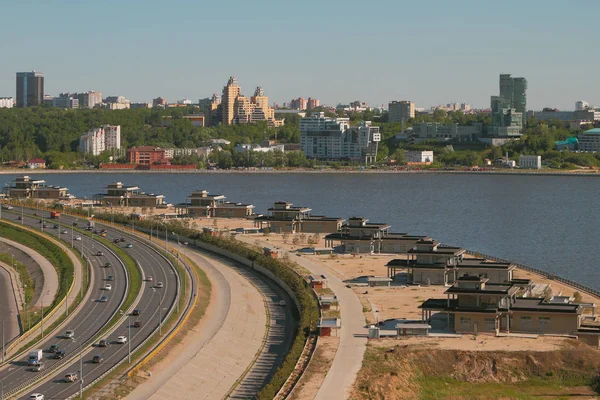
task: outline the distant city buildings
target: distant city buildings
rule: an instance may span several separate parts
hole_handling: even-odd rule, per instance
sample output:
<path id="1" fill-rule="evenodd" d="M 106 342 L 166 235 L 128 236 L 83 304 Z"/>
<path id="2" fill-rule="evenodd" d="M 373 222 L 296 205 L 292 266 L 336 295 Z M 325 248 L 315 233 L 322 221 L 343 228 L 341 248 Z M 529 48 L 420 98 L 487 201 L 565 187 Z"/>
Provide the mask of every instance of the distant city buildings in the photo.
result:
<path id="1" fill-rule="evenodd" d="M 61 93 L 56 97 L 48 96 L 44 96 L 44 105 L 53 106 L 51 107 L 70 109 L 75 109 L 79 108 L 79 101 L 77 97 L 72 94 L 68 93 Z"/>
<path id="2" fill-rule="evenodd" d="M 444 124 L 432 122 L 421 122 L 413 125 L 412 130 L 408 135 L 413 141 L 417 143 L 429 140 L 463 142 L 477 142 L 482 135 L 483 129 L 483 125 L 480 123 L 476 123 L 472 125 L 461 126 L 456 123 L 444 125 Z"/>
<path id="3" fill-rule="evenodd" d="M 563 122 L 568 122 L 577 121 L 581 123 L 592 123 L 596 121 L 600 121 L 600 112 L 591 108 L 584 108 L 584 109 L 572 111 L 563 111 L 546 109 L 542 111 L 527 111 L 527 118 L 534 118 L 539 121 L 559 120 Z"/>
<path id="4" fill-rule="evenodd" d="M 594 128 L 581 133 L 578 137 L 578 148 L 580 151 L 591 152 L 600 152 L 600 128 Z"/>
<path id="5" fill-rule="evenodd" d="M 581 100 L 575 102 L 575 110 L 578 111 L 584 110 L 590 108 L 589 103 L 586 101 Z"/>
<path id="6" fill-rule="evenodd" d="M 521 155 L 519 158 L 519 167 L 523 169 L 541 169 L 541 156 L 529 155 Z"/>
<path id="7" fill-rule="evenodd" d="M 239 152 L 246 152 L 250 151 L 255 152 L 268 152 L 277 151 L 284 152 L 285 148 L 284 144 L 268 144 L 264 145 L 258 144 L 237 144 L 234 149 L 234 151 Z"/>
<path id="8" fill-rule="evenodd" d="M 319 107 L 320 105 L 320 100 L 318 99 L 314 99 L 310 97 L 307 100 L 307 106 L 306 110 L 309 111 Z"/>
<path id="9" fill-rule="evenodd" d="M 415 106 L 414 102 L 410 101 L 393 101 L 388 104 L 388 122 L 396 123 L 405 122 L 415 117 Z"/>
<path id="10" fill-rule="evenodd" d="M 266 121 L 269 126 L 273 127 L 282 126 L 284 121 L 275 119 L 274 109 L 269 106 L 268 99 L 261 87 L 257 87 L 253 96 L 249 99 L 241 94 L 241 89 L 234 77 L 230 77 L 229 81 L 223 89 L 223 94 L 220 103 L 217 103 L 217 99 L 213 97 L 213 101 L 211 104 L 211 120 L 213 123 L 219 120 L 226 125 L 237 124 L 254 123 L 262 121 Z"/>
<path id="11" fill-rule="evenodd" d="M 0 97 L 0 108 L 13 108 L 15 103 L 13 98 L 11 97 Z"/>
<path id="12" fill-rule="evenodd" d="M 434 110 L 452 111 L 456 111 L 469 112 L 472 108 L 470 104 L 466 103 L 449 103 L 445 105 L 440 105 L 431 107 L 433 111 Z"/>
<path id="13" fill-rule="evenodd" d="M 374 163 L 376 159 L 378 144 L 381 139 L 379 127 L 372 126 L 369 120 L 350 127 L 349 118 L 327 118 L 322 111 L 300 119 L 301 147 L 307 157 L 326 160 L 338 160 L 345 159 L 367 163 Z"/>
<path id="14" fill-rule="evenodd" d="M 30 72 L 16 72 L 16 107 L 23 107 L 38 106 L 43 104 L 44 94 L 44 73 L 34 71 Z"/>
<path id="15" fill-rule="evenodd" d="M 87 91 L 89 92 L 76 93 L 72 95 L 77 98 L 79 102 L 79 108 L 91 109 L 102 103 L 102 93 L 94 91 Z"/>
<path id="16" fill-rule="evenodd" d="M 130 100 L 126 99 L 124 96 L 110 96 L 105 98 L 102 105 L 103 107 L 111 110 L 128 109 L 130 108 L 131 104 Z"/>
<path id="17" fill-rule="evenodd" d="M 96 156 L 107 150 L 119 150 L 121 146 L 121 139 L 120 126 L 104 125 L 100 128 L 93 129 L 85 133 L 80 137 L 79 148 L 80 152 Z"/>
<path id="18" fill-rule="evenodd" d="M 335 110 L 340 110 L 346 112 L 363 112 L 371 109 L 367 102 L 361 101 L 354 101 L 346 105 L 344 104 L 340 104 L 339 103 Z"/>
<path id="19" fill-rule="evenodd" d="M 158 98 L 153 99 L 152 104 L 153 107 L 166 107 L 167 105 L 167 100 L 161 97 L 156 97 Z"/>
<path id="20" fill-rule="evenodd" d="M 434 159 L 433 151 L 405 151 L 404 153 L 405 161 L 408 163 L 433 163 Z"/>

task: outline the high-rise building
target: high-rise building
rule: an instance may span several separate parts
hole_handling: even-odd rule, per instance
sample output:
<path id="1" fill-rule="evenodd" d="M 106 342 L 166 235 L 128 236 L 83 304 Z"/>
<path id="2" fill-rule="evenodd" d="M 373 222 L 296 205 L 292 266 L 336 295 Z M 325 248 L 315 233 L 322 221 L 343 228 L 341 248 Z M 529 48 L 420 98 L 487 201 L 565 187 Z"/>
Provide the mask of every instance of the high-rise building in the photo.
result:
<path id="1" fill-rule="evenodd" d="M 102 127 L 93 129 L 83 134 L 80 138 L 79 147 L 79 151 L 96 156 L 99 155 L 106 150 L 119 150 L 121 146 L 120 137 L 120 126 L 103 125 Z"/>
<path id="2" fill-rule="evenodd" d="M 16 72 L 16 107 L 22 107 L 37 106 L 43 104 L 44 94 L 44 74 L 40 72 L 31 71 L 33 72 Z"/>
<path id="3" fill-rule="evenodd" d="M 581 111 L 586 109 L 589 108 L 589 104 L 587 101 L 579 100 L 581 101 L 576 101 L 575 106 L 575 110 L 577 111 Z"/>
<path id="4" fill-rule="evenodd" d="M 72 95 L 78 98 L 79 104 L 79 108 L 91 109 L 98 105 L 102 103 L 102 92 L 89 91 L 88 92 L 78 93 Z"/>
<path id="5" fill-rule="evenodd" d="M 378 143 L 381 139 L 379 128 L 372 126 L 370 121 L 362 122 L 354 126 L 350 126 L 349 118 L 331 118 L 325 117 L 324 113 L 320 112 L 300 119 L 301 147 L 307 157 L 321 159 L 346 159 L 370 163 L 374 162 L 376 158 Z"/>
<path id="6" fill-rule="evenodd" d="M 241 94 L 241 89 L 236 80 L 235 77 L 231 76 L 228 81 L 227 85 L 223 88 L 223 92 L 221 102 L 221 122 L 226 125 L 231 125 L 234 121 L 235 117 L 236 99 Z"/>
<path id="7" fill-rule="evenodd" d="M 512 78 L 510 74 L 501 74 L 499 80 L 500 96 L 491 96 L 492 125 L 488 128 L 488 135 L 495 137 L 517 137 L 522 134 L 523 126 L 526 113 L 526 96 L 527 82 L 525 78 Z"/>
<path id="8" fill-rule="evenodd" d="M 415 117 L 415 104 L 411 101 L 391 101 L 388 106 L 388 122 L 399 122 L 406 121 Z"/>
<path id="9" fill-rule="evenodd" d="M 510 74 L 500 74 L 499 84 L 500 88 L 500 96 L 508 101 L 510 108 L 514 108 L 518 112 L 525 114 L 527 110 L 526 107 L 526 98 L 527 82 L 525 78 L 519 77 L 512 78 Z"/>
<path id="10" fill-rule="evenodd" d="M 307 101 L 306 110 L 309 111 L 319 107 L 320 105 L 320 100 L 309 97 Z"/>

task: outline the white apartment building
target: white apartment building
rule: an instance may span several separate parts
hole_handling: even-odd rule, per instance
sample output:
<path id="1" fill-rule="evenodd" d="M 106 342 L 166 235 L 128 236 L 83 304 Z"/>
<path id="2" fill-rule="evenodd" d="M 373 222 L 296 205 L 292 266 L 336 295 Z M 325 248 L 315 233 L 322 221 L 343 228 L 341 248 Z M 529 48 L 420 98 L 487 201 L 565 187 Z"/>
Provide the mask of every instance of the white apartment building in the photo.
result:
<path id="1" fill-rule="evenodd" d="M 120 135 L 120 126 L 103 125 L 102 127 L 93 129 L 83 134 L 80 138 L 79 147 L 79 151 L 87 154 L 91 154 L 95 156 L 99 155 L 106 150 L 117 150 L 121 148 Z"/>
<path id="2" fill-rule="evenodd" d="M 403 121 L 407 121 L 415 117 L 415 103 L 411 101 L 393 101 L 388 104 L 388 122 L 394 122 L 399 123 Z"/>
<path id="3" fill-rule="evenodd" d="M 581 101 L 576 101 L 575 106 L 575 110 L 578 111 L 584 110 L 588 108 L 589 108 L 589 104 L 587 101 L 579 100 Z"/>
<path id="4" fill-rule="evenodd" d="M 310 158 L 325 159 L 346 159 L 370 163 L 375 162 L 378 144 L 381 139 L 379 128 L 372 126 L 370 121 L 366 121 L 354 126 L 350 126 L 348 118 L 333 118 L 325 117 L 323 111 L 300 119 L 300 130 L 301 134 L 300 145 L 306 156 Z"/>
<path id="5" fill-rule="evenodd" d="M 519 167 L 525 169 L 541 169 L 541 156 L 521 155 L 519 158 Z"/>
<path id="6" fill-rule="evenodd" d="M 11 97 L 0 97 L 0 108 L 13 108 L 14 106 L 14 99 Z"/>
<path id="7" fill-rule="evenodd" d="M 422 163 L 433 162 L 434 158 L 433 151 L 405 151 L 404 154 L 406 162 L 413 162 Z"/>

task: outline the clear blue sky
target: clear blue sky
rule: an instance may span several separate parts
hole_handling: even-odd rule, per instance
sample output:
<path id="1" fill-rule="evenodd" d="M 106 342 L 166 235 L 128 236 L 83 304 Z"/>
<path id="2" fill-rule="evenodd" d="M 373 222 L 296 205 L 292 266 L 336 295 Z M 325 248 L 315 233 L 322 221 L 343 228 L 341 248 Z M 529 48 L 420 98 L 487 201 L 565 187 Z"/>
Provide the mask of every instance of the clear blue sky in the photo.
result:
<path id="1" fill-rule="evenodd" d="M 255 1 L 141 0 L 64 1 L 0 0 L 0 96 L 15 96 L 15 72 L 34 70 L 45 72 L 47 93 L 99 90 L 105 95 L 123 95 L 134 101 L 148 101 L 160 95 L 173 102 L 184 97 L 195 101 L 220 91 L 231 74 L 237 77 L 244 94 L 252 95 L 255 87 L 261 84 L 271 101 L 283 102 L 295 97 L 315 97 L 328 104 L 361 100 L 377 105 L 393 100 L 411 99 L 419 108 L 449 102 L 468 102 L 477 107 L 489 107 L 489 96 L 497 93 L 499 72 L 526 77 L 529 83 L 528 108 L 539 109 L 545 106 L 572 109 L 576 100 L 582 99 L 600 107 L 599 53 L 596 48 L 600 0 L 445 1 L 441 0 L 358 1 L 354 0 Z"/>

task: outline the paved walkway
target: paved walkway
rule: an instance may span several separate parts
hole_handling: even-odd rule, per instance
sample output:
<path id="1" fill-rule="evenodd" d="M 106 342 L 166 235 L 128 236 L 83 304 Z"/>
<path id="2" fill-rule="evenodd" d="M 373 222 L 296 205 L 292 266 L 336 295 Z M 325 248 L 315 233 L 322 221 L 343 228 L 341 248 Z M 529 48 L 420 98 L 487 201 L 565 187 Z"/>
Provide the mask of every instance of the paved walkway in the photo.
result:
<path id="1" fill-rule="evenodd" d="M 178 399 L 222 399 L 241 376 L 254 359 L 262 344 L 266 328 L 266 315 L 263 298 L 257 289 L 224 262 L 190 250 L 187 255 L 207 273 L 212 285 L 212 294 L 207 312 L 193 334 L 188 334 L 172 355 L 160 363 L 160 369 L 152 371 L 152 375 L 126 398 L 135 399 L 171 400 L 175 395 Z"/>
<path id="2" fill-rule="evenodd" d="M 43 300 L 46 305 L 51 304 L 57 294 L 58 288 L 58 276 L 56 270 L 52 264 L 39 253 L 17 242 L 4 238 L 0 238 L 0 241 L 29 255 L 37 265 L 41 268 L 43 275 L 43 284 L 41 292 L 46 294 Z M 41 307 L 42 298 L 41 296 L 33 306 L 36 307 Z"/>
<path id="3" fill-rule="evenodd" d="M 332 273 L 323 265 L 303 257 L 297 257 L 294 252 L 290 252 L 291 259 L 314 274 L 322 274 L 327 276 L 329 285 L 339 299 L 342 325 L 340 332 L 340 343 L 332 365 L 326 377 L 315 398 L 317 400 L 342 399 L 349 397 L 358 373 L 361 367 L 366 348 L 368 331 L 366 327 L 366 322 L 362 310 L 362 305 L 357 295 L 350 289 L 346 287 L 344 282 Z M 253 245 L 257 239 L 257 235 L 239 235 L 237 239 Z M 270 244 L 259 239 L 260 244 L 267 246 Z"/>

